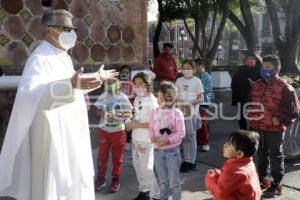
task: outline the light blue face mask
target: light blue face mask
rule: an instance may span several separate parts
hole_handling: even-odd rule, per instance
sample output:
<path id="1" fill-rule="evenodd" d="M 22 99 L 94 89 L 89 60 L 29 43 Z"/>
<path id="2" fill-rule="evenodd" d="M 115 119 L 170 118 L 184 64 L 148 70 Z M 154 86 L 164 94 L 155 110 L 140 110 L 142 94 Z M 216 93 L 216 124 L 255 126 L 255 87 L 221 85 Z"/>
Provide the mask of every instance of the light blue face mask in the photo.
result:
<path id="1" fill-rule="evenodd" d="M 109 93 L 116 94 L 117 88 L 116 84 L 111 84 L 113 85 L 108 85 L 107 89 Z"/>
<path id="2" fill-rule="evenodd" d="M 270 79 L 274 77 L 275 77 L 276 73 L 275 74 L 274 70 L 270 69 L 266 69 L 262 68 L 260 70 L 260 76 L 264 79 Z"/>

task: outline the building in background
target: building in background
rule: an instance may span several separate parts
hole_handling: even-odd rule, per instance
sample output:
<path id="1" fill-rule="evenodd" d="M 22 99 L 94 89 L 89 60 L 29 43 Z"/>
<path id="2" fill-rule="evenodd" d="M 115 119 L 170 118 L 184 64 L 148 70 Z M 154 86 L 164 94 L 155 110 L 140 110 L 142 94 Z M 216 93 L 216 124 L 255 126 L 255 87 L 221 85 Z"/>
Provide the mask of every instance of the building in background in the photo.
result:
<path id="1" fill-rule="evenodd" d="M 245 56 L 243 52 L 246 52 L 247 48 L 246 43 L 241 35 L 238 30 L 230 30 L 226 27 L 223 32 L 222 39 L 218 48 L 218 51 L 216 55 L 216 60 L 218 64 L 225 64 L 232 63 L 236 64 L 241 62 Z M 172 42 L 177 50 L 177 56 L 180 60 L 188 58 L 191 58 L 192 54 L 193 43 L 186 30 L 184 25 L 182 21 L 178 21 L 170 25 L 163 24 L 163 29 L 160 38 L 160 46 L 165 42 Z M 262 50 L 261 55 L 263 56 L 272 53 L 276 53 L 276 49 L 273 43 L 273 39 L 272 35 L 271 26 L 267 13 L 263 10 L 261 10 L 261 15 L 254 15 L 254 21 L 259 43 L 261 44 Z M 150 22 L 148 25 L 148 36 L 149 34 L 148 42 L 148 46 L 149 58 L 153 58 L 153 46 L 152 41 L 154 33 L 156 26 L 155 22 Z M 280 25 L 283 30 L 285 23 L 283 16 L 280 16 Z M 300 63 L 300 50 L 298 50 L 298 63 Z"/>

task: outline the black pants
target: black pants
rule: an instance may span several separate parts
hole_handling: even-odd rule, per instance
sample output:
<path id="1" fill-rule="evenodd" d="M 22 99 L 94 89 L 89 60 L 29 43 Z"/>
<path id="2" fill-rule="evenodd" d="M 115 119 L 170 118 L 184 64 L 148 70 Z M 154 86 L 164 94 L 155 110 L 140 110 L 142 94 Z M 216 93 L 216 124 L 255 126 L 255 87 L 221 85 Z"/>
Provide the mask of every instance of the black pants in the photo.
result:
<path id="1" fill-rule="evenodd" d="M 282 181 L 284 174 L 284 159 L 283 148 L 284 132 L 273 132 L 261 131 L 257 131 L 260 135 L 260 141 L 258 150 L 257 155 L 257 165 L 258 175 L 263 178 L 267 176 L 269 172 L 269 169 L 271 169 L 271 173 L 274 182 L 279 183 Z"/>
<path id="2" fill-rule="evenodd" d="M 244 102 L 240 102 L 240 107 L 241 105 L 240 112 L 239 127 L 239 128 L 243 130 L 247 130 L 249 129 L 248 124 L 248 122 L 244 115 L 244 107 L 245 103 Z"/>

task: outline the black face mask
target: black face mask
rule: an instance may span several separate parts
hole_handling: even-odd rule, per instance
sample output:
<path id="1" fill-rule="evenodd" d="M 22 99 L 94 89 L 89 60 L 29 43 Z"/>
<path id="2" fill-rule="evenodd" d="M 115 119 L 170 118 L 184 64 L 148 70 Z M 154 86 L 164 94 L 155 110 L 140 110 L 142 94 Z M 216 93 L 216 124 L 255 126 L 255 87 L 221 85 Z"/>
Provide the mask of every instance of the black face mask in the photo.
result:
<path id="1" fill-rule="evenodd" d="M 159 130 L 161 135 L 163 135 L 165 132 L 169 135 L 172 133 L 170 129 L 168 128 L 163 128 Z"/>

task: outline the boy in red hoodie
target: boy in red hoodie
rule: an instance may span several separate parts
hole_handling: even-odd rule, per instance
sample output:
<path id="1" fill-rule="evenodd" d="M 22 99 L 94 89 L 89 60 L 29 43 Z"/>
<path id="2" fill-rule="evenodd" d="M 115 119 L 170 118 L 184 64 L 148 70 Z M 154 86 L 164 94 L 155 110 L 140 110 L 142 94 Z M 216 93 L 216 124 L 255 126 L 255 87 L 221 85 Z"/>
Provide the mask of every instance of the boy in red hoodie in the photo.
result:
<path id="1" fill-rule="evenodd" d="M 217 169 L 212 169 L 208 170 L 205 180 L 206 187 L 210 193 L 214 196 L 214 200 L 261 200 L 261 190 L 259 181 L 254 162 L 252 156 L 256 153 L 258 146 L 259 135 L 255 132 L 247 131 L 243 130 L 239 130 L 234 132 L 230 135 L 229 140 L 224 144 L 223 151 L 223 156 L 227 159 L 224 164 L 221 170 Z"/>

